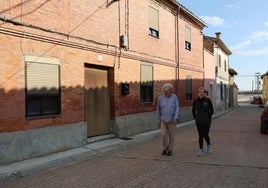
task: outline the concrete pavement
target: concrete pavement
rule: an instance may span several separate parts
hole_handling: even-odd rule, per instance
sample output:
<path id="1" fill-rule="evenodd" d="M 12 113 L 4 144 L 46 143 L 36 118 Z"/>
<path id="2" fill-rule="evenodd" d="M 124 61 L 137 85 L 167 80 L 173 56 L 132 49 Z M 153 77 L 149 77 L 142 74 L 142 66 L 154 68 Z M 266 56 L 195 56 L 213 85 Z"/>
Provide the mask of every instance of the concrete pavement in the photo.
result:
<path id="1" fill-rule="evenodd" d="M 179 126 L 175 131 L 175 142 L 173 150 L 173 155 L 170 157 L 161 155 L 162 148 L 160 136 L 159 132 L 154 134 L 146 133 L 142 142 L 134 141 L 136 137 L 117 148 L 112 151 L 100 153 L 96 155 L 53 168 L 18 179 L 1 184 L 0 187 L 11 188 L 15 187 L 42 188 L 52 187 L 59 188 L 75 187 L 79 188 L 84 187 L 105 187 L 109 188 L 114 187 L 141 187 L 145 188 L 180 187 L 194 188 L 221 187 L 236 188 L 255 187 L 266 188 L 268 184 L 268 149 L 267 135 L 260 134 L 260 113 L 262 109 L 256 105 L 244 104 L 228 113 L 213 119 L 210 133 L 213 149 L 212 153 L 205 152 L 204 156 L 200 157 L 196 155 L 198 151 L 198 134 L 193 122 L 183 127 Z"/>

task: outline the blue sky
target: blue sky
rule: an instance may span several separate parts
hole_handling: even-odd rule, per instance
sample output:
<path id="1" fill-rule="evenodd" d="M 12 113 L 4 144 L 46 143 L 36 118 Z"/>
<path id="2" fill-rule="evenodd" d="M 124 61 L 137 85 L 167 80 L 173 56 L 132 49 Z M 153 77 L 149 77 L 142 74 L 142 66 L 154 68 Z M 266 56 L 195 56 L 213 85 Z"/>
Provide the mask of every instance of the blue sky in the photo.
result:
<path id="1" fill-rule="evenodd" d="M 221 39 L 232 52 L 229 63 L 230 63 L 230 68 L 233 68 L 239 74 L 235 77 L 235 81 L 241 91 L 256 89 L 255 78 L 254 74 L 259 73 L 263 74 L 268 71 L 268 14 L 267 7 L 268 3 L 267 0 L 258 0 L 254 1 L 250 0 L 242 0 L 238 1 L 234 0 L 226 0 L 222 1 L 210 0 L 179 0 L 177 1 L 183 5 L 206 23 L 207 27 L 203 31 L 204 35 L 215 37 L 215 32 L 221 32 Z"/>

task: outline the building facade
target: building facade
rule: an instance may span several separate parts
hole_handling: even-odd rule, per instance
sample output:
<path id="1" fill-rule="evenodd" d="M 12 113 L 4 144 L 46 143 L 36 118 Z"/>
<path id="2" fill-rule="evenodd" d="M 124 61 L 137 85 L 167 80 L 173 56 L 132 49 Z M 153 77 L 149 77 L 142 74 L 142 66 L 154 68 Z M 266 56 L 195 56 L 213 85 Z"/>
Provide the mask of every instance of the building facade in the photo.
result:
<path id="1" fill-rule="evenodd" d="M 54 1 L 28 1 L 22 2 L 14 0 L 8 3 L 0 2 L 0 20 L 1 56 L 0 100 L 0 163 L 4 164 L 81 146 L 87 143 L 87 138 L 101 135 L 114 134 L 118 137 L 126 137 L 151 130 L 156 129 L 156 103 L 163 84 L 170 81 L 174 86 L 176 95 L 180 95 L 178 83 L 179 78 L 178 61 L 179 57 L 178 30 L 178 2 L 170 0 L 142 0 L 138 3 L 134 1 L 122 0 L 85 0 L 81 2 L 72 0 Z"/>
<path id="2" fill-rule="evenodd" d="M 268 100 L 268 70 L 267 72 L 261 75 L 261 79 L 263 80 L 262 93 L 262 97 L 264 105 Z"/>
<path id="3" fill-rule="evenodd" d="M 224 43 L 221 39 L 221 33 L 217 32 L 215 37 L 206 36 L 206 40 L 210 40 L 213 44 L 214 51 L 215 71 L 215 84 L 214 88 L 215 94 L 215 111 L 218 112 L 226 110 L 229 108 L 229 57 L 232 53 Z"/>
<path id="4" fill-rule="evenodd" d="M 204 85 L 205 89 L 209 92 L 207 94 L 213 103 L 214 108 L 215 107 L 216 97 L 216 88 L 215 90 L 216 83 L 215 64 L 214 49 L 214 45 L 213 41 L 212 41 L 205 36 L 203 37 L 204 49 L 204 70 L 205 76 Z"/>
<path id="5" fill-rule="evenodd" d="M 202 20 L 197 17 L 190 11 L 186 8 L 180 5 L 179 14 L 179 79 L 179 98 L 181 113 L 181 117 L 186 119 L 182 120 L 192 120 L 191 110 L 193 101 L 197 96 L 197 92 L 199 87 L 204 86 L 204 71 L 203 48 L 203 36 L 202 31 L 206 25 Z"/>

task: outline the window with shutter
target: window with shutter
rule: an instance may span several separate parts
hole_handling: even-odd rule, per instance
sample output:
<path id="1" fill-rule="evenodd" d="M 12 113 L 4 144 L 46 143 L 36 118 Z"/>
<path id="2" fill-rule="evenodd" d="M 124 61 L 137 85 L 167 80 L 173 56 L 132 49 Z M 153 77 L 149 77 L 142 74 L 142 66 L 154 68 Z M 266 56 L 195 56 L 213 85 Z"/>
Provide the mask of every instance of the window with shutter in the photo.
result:
<path id="1" fill-rule="evenodd" d="M 143 62 L 141 65 L 141 73 L 140 94 L 140 101 L 143 102 L 153 102 L 153 64 L 149 63 L 147 63 Z"/>
<path id="2" fill-rule="evenodd" d="M 36 55 L 26 55 L 25 57 L 26 87 L 26 117 L 36 117 L 54 115 L 59 115 L 61 110 L 60 106 L 60 64 L 58 58 L 40 56 Z"/>
<path id="3" fill-rule="evenodd" d="M 158 9 L 150 5 L 149 8 L 149 34 L 152 36 L 159 38 L 159 13 Z"/>
<path id="4" fill-rule="evenodd" d="M 185 49 L 190 50 L 191 50 L 191 28 L 189 26 L 185 26 Z"/>

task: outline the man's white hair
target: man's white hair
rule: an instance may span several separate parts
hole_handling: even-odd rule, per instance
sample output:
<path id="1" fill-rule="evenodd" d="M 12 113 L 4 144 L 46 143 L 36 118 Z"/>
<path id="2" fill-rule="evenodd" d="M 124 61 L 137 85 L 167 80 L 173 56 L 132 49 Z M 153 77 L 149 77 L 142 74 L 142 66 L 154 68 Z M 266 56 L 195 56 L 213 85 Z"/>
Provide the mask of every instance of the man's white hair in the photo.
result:
<path id="1" fill-rule="evenodd" d="M 168 83 L 167 83 L 163 85 L 162 90 L 162 91 L 166 91 L 170 89 L 172 89 L 172 84 Z"/>

